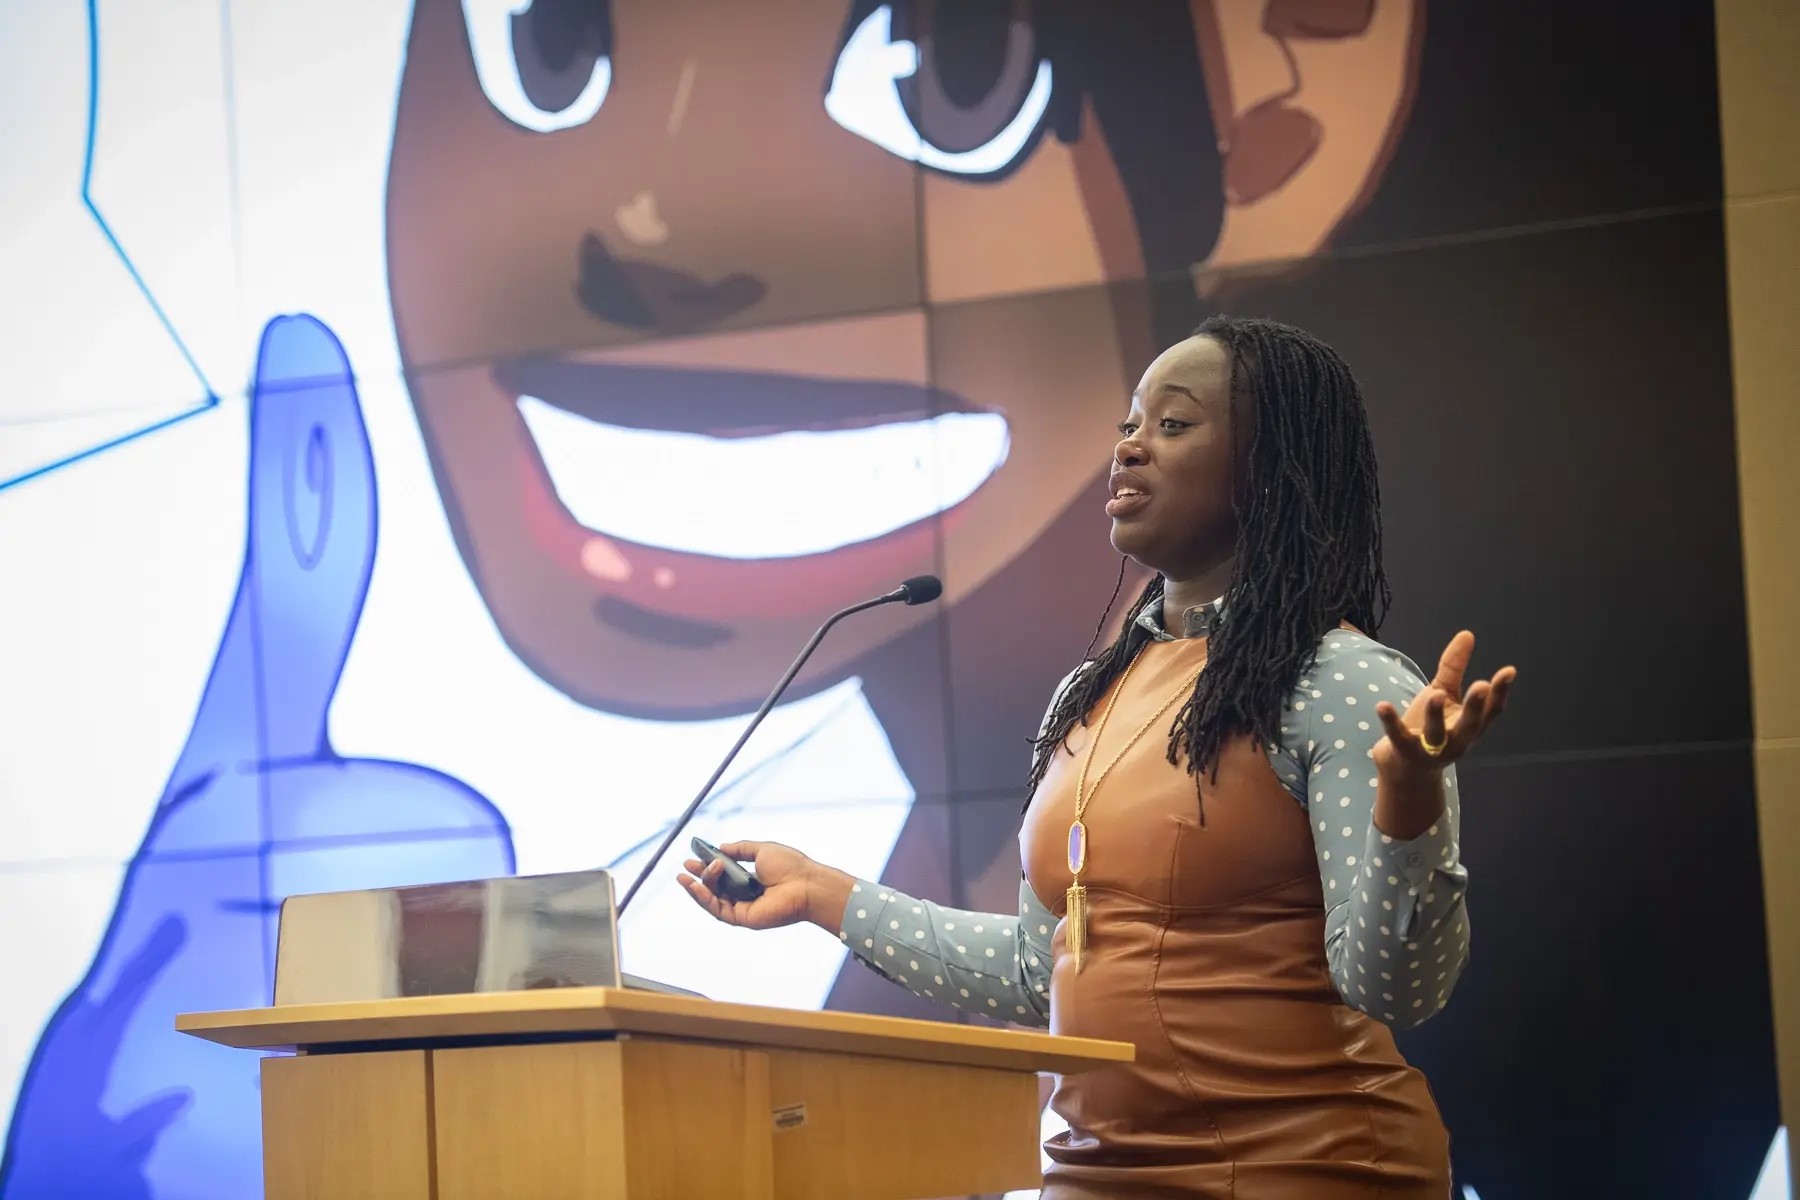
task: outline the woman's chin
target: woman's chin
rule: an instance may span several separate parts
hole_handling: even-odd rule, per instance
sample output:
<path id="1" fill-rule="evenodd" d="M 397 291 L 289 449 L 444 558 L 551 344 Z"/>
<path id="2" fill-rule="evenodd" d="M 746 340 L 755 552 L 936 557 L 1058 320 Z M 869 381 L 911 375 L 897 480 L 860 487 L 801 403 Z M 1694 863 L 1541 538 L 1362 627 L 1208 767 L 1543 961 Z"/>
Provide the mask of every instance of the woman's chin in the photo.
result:
<path id="1" fill-rule="evenodd" d="M 1151 537 L 1141 521 L 1131 518 L 1115 518 L 1112 522 L 1110 538 L 1111 544 L 1118 553 L 1133 560 L 1137 565 L 1152 570 L 1157 569 L 1144 557 L 1151 552 Z"/>

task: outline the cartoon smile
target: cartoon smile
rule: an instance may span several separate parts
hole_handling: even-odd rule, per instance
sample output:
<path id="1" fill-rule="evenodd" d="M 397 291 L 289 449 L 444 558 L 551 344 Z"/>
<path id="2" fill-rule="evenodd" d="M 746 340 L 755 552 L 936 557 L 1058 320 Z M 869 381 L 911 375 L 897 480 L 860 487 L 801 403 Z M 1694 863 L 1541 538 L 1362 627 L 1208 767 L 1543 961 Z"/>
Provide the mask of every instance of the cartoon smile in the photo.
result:
<path id="1" fill-rule="evenodd" d="M 517 399 L 557 497 L 574 520 L 596 535 L 690 555 L 732 559 L 796 558 L 872 541 L 951 510 L 983 484 L 1006 459 L 1007 425 L 999 414 L 973 411 L 955 395 L 905 384 L 823 380 L 787 375 L 603 365 L 558 360 L 505 363 L 495 377 Z M 676 464 L 701 487 L 669 487 L 671 465 Z"/>
<path id="2" fill-rule="evenodd" d="M 819 379 L 781 373 L 637 366 L 563 358 L 530 358 L 501 363 L 494 381 L 516 401 L 543 470 L 526 478 L 536 495 L 527 505 L 530 536 L 621 601 L 675 617 L 712 617 L 720 595 L 731 595 L 735 613 L 812 591 L 848 570 L 870 587 L 932 555 L 933 518 L 952 513 L 1000 469 L 1010 445 L 1005 418 L 975 410 L 954 394 L 908 383 Z M 627 620 L 618 604 L 597 607 L 601 620 Z M 771 566 L 781 572 L 782 587 L 761 586 Z"/>

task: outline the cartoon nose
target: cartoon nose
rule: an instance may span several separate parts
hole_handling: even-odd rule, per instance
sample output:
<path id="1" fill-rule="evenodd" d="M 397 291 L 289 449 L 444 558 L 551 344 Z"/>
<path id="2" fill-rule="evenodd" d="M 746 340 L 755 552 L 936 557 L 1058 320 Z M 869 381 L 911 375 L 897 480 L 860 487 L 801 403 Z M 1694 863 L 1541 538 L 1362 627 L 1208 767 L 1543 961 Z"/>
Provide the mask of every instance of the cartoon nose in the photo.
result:
<path id="1" fill-rule="evenodd" d="M 580 302 L 587 311 L 599 319 L 634 330 L 662 332 L 682 332 L 703 329 L 723 321 L 759 302 L 768 291 L 762 280 L 740 271 L 711 282 L 679 269 L 613 256 L 598 233 L 588 232 L 579 246 L 579 274 L 575 289 Z"/>
<path id="2" fill-rule="evenodd" d="M 671 231 L 660 214 L 654 192 L 643 190 L 615 211 L 615 221 L 619 232 L 628 242 L 641 247 L 648 247 L 662 244 L 668 240 Z"/>

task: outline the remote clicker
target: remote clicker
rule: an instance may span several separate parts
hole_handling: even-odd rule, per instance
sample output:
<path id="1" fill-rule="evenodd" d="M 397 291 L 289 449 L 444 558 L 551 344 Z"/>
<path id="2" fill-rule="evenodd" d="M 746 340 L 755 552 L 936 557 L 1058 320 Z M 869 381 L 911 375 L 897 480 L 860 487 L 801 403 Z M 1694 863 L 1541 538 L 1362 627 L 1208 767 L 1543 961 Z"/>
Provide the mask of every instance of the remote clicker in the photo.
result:
<path id="1" fill-rule="evenodd" d="M 715 892 L 725 899 L 736 902 L 754 901 L 764 893 L 765 888 L 743 865 L 698 837 L 693 837 L 690 846 L 705 867 L 715 860 L 723 863 L 723 871 L 712 887 Z"/>

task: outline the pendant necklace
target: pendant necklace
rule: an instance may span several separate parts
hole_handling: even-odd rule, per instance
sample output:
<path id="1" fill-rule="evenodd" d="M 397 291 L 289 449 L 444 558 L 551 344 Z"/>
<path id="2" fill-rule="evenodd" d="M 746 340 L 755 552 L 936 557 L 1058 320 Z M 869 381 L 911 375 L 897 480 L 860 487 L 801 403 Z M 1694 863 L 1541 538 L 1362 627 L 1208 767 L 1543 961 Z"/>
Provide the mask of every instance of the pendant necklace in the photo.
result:
<path id="1" fill-rule="evenodd" d="M 1083 881 L 1088 855 L 1087 829 L 1083 818 L 1095 792 L 1118 763 L 1176 702 L 1191 693 L 1205 664 L 1201 665 L 1159 709 L 1145 721 L 1099 773 L 1090 788 L 1088 778 L 1094 755 L 1119 696 L 1123 693 L 1138 659 L 1134 657 L 1107 701 L 1082 764 L 1078 779 L 1075 818 L 1068 831 L 1068 863 L 1073 880 L 1065 895 L 1065 916 L 1068 923 L 1067 944 L 1077 972 L 1081 970 L 1086 941 L 1087 891 Z"/>

